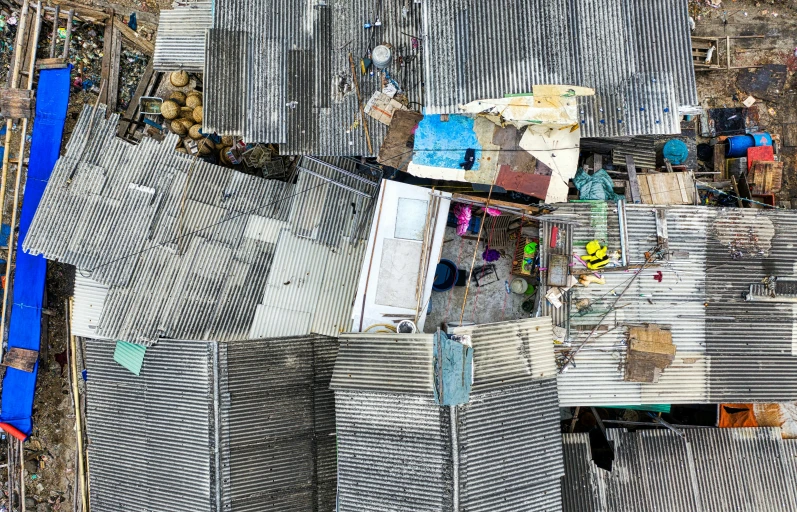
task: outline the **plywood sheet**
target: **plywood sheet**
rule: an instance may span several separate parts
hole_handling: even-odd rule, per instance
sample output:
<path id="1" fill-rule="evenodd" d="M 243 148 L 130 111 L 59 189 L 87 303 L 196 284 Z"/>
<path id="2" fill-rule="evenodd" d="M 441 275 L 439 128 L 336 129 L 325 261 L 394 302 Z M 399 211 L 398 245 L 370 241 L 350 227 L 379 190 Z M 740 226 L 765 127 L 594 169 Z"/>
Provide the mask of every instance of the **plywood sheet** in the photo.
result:
<path id="1" fill-rule="evenodd" d="M 642 203 L 647 204 L 664 205 L 693 204 L 694 198 L 694 179 L 692 174 L 688 172 L 676 172 L 672 173 L 640 174 L 639 179 L 640 190 Z"/>

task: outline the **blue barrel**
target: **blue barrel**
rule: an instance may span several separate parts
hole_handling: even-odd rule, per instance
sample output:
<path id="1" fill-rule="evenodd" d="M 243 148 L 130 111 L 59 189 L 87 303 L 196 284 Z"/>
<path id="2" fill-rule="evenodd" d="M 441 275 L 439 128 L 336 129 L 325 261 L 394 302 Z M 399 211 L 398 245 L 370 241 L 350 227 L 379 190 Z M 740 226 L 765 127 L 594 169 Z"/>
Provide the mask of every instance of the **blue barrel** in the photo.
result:
<path id="1" fill-rule="evenodd" d="M 729 137 L 727 138 L 726 155 L 727 157 L 732 158 L 747 157 L 747 150 L 755 145 L 755 138 L 751 135 L 747 134 L 745 135 L 740 135 Z"/>
<path id="2" fill-rule="evenodd" d="M 754 133 L 750 134 L 754 137 L 754 144 L 756 147 L 761 146 L 772 146 L 772 138 L 770 134 L 765 132 L 757 132 L 759 133 Z"/>

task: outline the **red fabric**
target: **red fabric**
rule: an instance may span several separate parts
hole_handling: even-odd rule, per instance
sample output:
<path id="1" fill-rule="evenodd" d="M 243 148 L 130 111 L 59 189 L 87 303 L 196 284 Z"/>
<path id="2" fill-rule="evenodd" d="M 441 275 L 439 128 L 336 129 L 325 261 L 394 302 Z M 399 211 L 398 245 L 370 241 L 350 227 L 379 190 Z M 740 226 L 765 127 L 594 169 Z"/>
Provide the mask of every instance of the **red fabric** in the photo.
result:
<path id="1" fill-rule="evenodd" d="M 748 148 L 747 157 L 747 161 L 748 171 L 750 170 L 754 161 L 774 161 L 774 151 L 772 146 L 759 146 Z"/>

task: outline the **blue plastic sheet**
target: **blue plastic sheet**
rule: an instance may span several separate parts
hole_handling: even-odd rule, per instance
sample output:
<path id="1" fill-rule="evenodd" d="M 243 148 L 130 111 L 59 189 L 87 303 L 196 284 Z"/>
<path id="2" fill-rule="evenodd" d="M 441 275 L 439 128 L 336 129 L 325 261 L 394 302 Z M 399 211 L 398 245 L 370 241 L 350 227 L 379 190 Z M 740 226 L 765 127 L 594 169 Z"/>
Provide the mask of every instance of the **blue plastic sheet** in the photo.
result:
<path id="1" fill-rule="evenodd" d="M 28 174 L 20 220 L 16 251 L 16 267 L 14 275 L 13 298 L 9 327 L 8 346 L 38 351 L 40 347 L 42 303 L 46 276 L 46 260 L 40 256 L 32 256 L 23 252 L 22 245 L 45 189 L 53 168 L 59 156 L 69 96 L 71 66 L 65 69 L 41 70 L 36 96 L 36 111 L 33 127 Z M 7 367 L 2 388 L 2 401 L 0 405 L 0 422 L 6 423 L 28 436 L 32 430 L 32 409 L 38 366 L 38 361 L 31 373 Z"/>
<path id="2" fill-rule="evenodd" d="M 463 344 L 456 340 L 449 338 L 444 332 L 439 332 L 434 335 L 433 351 L 434 357 L 434 388 L 435 400 L 438 405 L 456 405 L 468 403 L 472 384 L 473 370 L 473 348 Z"/>
<path id="3" fill-rule="evenodd" d="M 579 192 L 579 198 L 583 200 L 616 201 L 624 199 L 624 196 L 616 194 L 613 189 L 613 183 L 612 179 L 606 171 L 602 169 L 597 171 L 590 175 L 581 169 L 578 169 L 573 181 Z"/>

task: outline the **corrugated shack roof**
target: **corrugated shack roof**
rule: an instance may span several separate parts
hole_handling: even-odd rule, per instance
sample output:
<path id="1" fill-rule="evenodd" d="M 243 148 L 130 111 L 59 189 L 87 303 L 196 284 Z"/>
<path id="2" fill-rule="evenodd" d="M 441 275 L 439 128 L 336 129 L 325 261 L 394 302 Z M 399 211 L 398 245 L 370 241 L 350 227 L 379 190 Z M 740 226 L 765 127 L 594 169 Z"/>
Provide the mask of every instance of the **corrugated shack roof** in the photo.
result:
<path id="1" fill-rule="evenodd" d="M 172 10 L 162 9 L 159 14 L 158 29 L 153 60 L 153 68 L 158 71 L 168 72 L 181 69 L 191 72 L 204 72 L 204 55 L 205 33 L 212 25 L 213 17 L 212 13 L 213 3 L 209 0 L 190 0 L 187 2 L 179 3 Z"/>
<path id="2" fill-rule="evenodd" d="M 631 268 L 637 270 L 657 244 L 657 230 L 666 227 L 669 261 L 655 261 L 644 269 L 618 303 L 614 302 L 633 276 L 632 270 L 603 270 L 606 285 L 575 286 L 559 310 L 543 300 L 542 314 L 552 314 L 559 330 L 557 352 L 562 356 L 583 342 L 605 312 L 609 312 L 593 337 L 577 354 L 574 363 L 559 378 L 559 394 L 562 406 L 654 404 L 663 403 L 777 402 L 797 400 L 797 347 L 795 340 L 795 301 L 789 286 L 796 278 L 792 252 L 797 242 L 797 213 L 787 210 L 730 209 L 683 206 L 658 207 L 626 204 L 624 210 L 613 203 L 562 204 L 542 225 L 540 248 L 544 267 L 552 251 L 549 241 L 551 225 L 559 226 L 559 245 L 572 239 L 572 252 L 584 256 L 587 241 L 601 239 L 611 254 L 624 248 Z M 656 324 L 670 330 L 676 350 L 674 360 L 662 373 L 657 383 L 624 382 L 627 327 Z M 765 302 L 745 300 L 752 287 L 765 289 L 764 280 L 778 278 L 778 294 Z M 572 270 L 586 270 L 574 258 Z M 625 226 L 625 244 L 621 242 L 621 224 Z"/>
<path id="3" fill-rule="evenodd" d="M 393 62 L 387 69 L 390 77 L 408 94 L 409 102 L 418 102 L 421 82 L 420 7 L 417 3 L 391 0 L 376 3 L 366 0 L 332 0 L 325 2 L 309 2 L 302 0 L 282 0 L 271 2 L 250 2 L 239 0 L 218 0 L 214 6 L 213 28 L 208 32 L 205 50 L 205 130 L 244 137 L 248 141 L 279 143 L 281 154 L 348 155 L 375 155 L 388 127 L 368 116 L 368 124 L 373 150 L 369 150 L 359 111 L 349 58 L 353 54 L 363 105 L 376 90 L 382 90 L 382 76 L 378 73 L 360 74 L 360 58 L 370 58 L 370 50 L 384 42 L 393 45 Z"/>
<path id="4" fill-rule="evenodd" d="M 797 511 L 797 493 L 793 484 L 797 474 L 797 440 L 783 440 L 779 428 L 740 428 L 734 429 L 694 428 L 683 430 L 684 438 L 669 430 L 641 430 L 633 432 L 617 429 L 607 429 L 607 438 L 613 442 L 615 457 L 610 471 L 599 468 L 592 462 L 588 434 L 564 434 L 566 473 L 563 485 L 564 512 L 656 511 L 667 510 L 728 512 L 743 510 Z"/>
<path id="5" fill-rule="evenodd" d="M 337 419 L 340 509 L 349 511 L 392 510 L 410 511 L 503 510 L 561 511 L 560 479 L 564 475 L 552 347 L 551 319 L 540 318 L 479 326 L 456 334 L 470 336 L 473 348 L 474 380 L 468 404 L 442 407 L 435 403 L 431 371 L 435 362 L 430 335 L 347 334 L 341 341 L 341 350 L 333 375 Z"/>
<path id="6" fill-rule="evenodd" d="M 193 512 L 280 510 L 328 512 L 334 508 L 336 479 L 333 395 L 328 387 L 338 343 L 334 338 L 314 337 L 221 343 L 171 340 L 147 349 L 140 377 L 113 362 L 113 345 L 105 341 L 87 340 L 87 420 L 92 511 L 139 510 L 144 502 L 148 509 Z"/>
<path id="7" fill-rule="evenodd" d="M 425 105 L 427 114 L 457 113 L 459 105 L 482 99 L 501 98 L 508 94 L 528 94 L 535 84 L 563 84 L 595 88 L 596 96 L 580 99 L 583 137 L 605 137 L 680 132 L 680 113 L 699 105 L 692 61 L 687 0 L 558 0 L 496 1 L 458 0 L 444 2 L 427 1 L 423 3 L 423 19 L 426 89 Z"/>
<path id="8" fill-rule="evenodd" d="M 326 162 L 315 159 L 301 160 L 296 184 L 254 177 L 172 151 L 178 136 L 169 134 L 162 143 L 146 137 L 139 146 L 114 138 L 118 115 L 104 120 L 104 108 L 99 109 L 93 126 L 89 126 L 90 108 L 86 107 L 68 144 L 66 155 L 59 160 L 24 244 L 25 250 L 77 266 L 79 274 L 109 287 L 95 337 L 149 344 L 162 337 L 221 341 L 315 333 L 335 335 L 348 328 L 363 253 L 379 178 L 359 169 L 358 163 L 340 158 Z M 266 323 L 264 319 L 285 316 L 290 321 Z"/>

